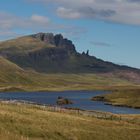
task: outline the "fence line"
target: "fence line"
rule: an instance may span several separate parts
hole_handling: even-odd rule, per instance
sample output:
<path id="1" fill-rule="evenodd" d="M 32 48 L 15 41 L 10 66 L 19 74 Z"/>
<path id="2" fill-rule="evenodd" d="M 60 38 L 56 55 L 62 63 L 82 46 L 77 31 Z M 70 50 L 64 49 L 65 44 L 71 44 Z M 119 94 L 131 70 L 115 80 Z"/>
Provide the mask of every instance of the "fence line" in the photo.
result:
<path id="1" fill-rule="evenodd" d="M 34 103 L 35 102 L 21 101 L 23 100 L 19 101 L 15 100 L 3 101 L 1 100 L 0 102 L 3 103 L 9 103 L 17 105 L 22 105 L 22 104 L 26 105 L 27 104 L 34 105 L 39 108 L 43 110 L 45 110 L 55 112 L 65 113 L 72 114 L 87 116 L 91 117 L 95 117 L 101 119 L 119 120 L 122 120 L 122 116 L 121 115 L 117 115 L 112 113 L 106 112 L 95 111 L 93 110 L 91 111 L 78 109 L 70 108 L 63 107 L 57 106 L 48 105 L 44 104 L 45 105 Z"/>

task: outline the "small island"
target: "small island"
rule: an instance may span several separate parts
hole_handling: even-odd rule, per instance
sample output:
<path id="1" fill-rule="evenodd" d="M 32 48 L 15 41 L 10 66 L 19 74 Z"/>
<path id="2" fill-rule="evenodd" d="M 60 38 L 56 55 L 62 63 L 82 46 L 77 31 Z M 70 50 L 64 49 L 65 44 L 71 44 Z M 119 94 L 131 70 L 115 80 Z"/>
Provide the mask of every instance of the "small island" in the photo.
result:
<path id="1" fill-rule="evenodd" d="M 72 104 L 74 103 L 70 100 L 66 98 L 62 97 L 58 97 L 57 102 L 56 101 L 57 105 L 65 105 Z"/>
<path id="2" fill-rule="evenodd" d="M 105 101 L 105 97 L 103 96 L 96 96 L 91 99 L 93 101 Z"/>

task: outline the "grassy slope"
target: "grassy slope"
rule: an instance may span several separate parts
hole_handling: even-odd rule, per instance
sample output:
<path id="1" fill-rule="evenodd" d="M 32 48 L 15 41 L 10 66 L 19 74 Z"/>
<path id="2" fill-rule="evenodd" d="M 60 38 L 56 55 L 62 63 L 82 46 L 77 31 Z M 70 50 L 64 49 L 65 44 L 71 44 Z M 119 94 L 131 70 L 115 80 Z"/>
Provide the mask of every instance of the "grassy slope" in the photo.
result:
<path id="1" fill-rule="evenodd" d="M 140 125 L 139 127 L 140 116 L 133 117 L 134 117 L 133 123 L 128 122 L 124 121 L 106 120 L 96 119 L 98 118 L 87 117 L 60 113 L 56 112 L 52 112 L 30 105 L 16 105 L 6 104 L 0 103 L 0 139 L 7 140 L 20 140 L 18 139 L 27 140 L 40 140 L 44 139 L 49 140 L 86 140 L 94 140 L 92 139 L 101 140 L 139 140 L 140 138 Z M 135 118 L 137 121 L 134 122 Z M 132 115 L 131 118 L 132 119 Z"/>
<path id="2" fill-rule="evenodd" d="M 0 54 L 23 68 L 30 68 L 34 69 L 39 72 L 52 73 L 62 73 L 60 72 L 69 73 L 85 73 L 106 72 L 112 72 L 116 70 L 124 69 L 124 71 L 117 71 L 117 73 L 119 72 L 121 73 L 117 75 L 120 77 L 123 77 L 129 80 L 133 81 L 133 77 L 135 77 L 134 82 L 137 76 L 138 81 L 137 79 L 136 81 L 139 82 L 140 76 L 140 75 L 136 69 L 132 69 L 127 67 L 121 67 L 112 63 L 106 62 L 96 58 L 93 55 L 93 57 L 85 55 L 82 55 L 78 53 L 70 53 L 66 51 L 66 49 L 60 47 L 60 48 L 53 45 L 48 44 L 38 39 L 31 36 L 25 36 L 18 38 L 1 42 L 0 43 Z M 123 74 L 127 72 L 129 74 Z"/>
<path id="3" fill-rule="evenodd" d="M 140 89 L 129 89 L 131 90 L 126 89 L 124 90 L 114 91 L 114 93 L 112 94 L 107 94 L 103 96 L 107 102 L 111 103 L 113 105 L 127 106 L 129 107 L 140 108 Z"/>
<path id="4" fill-rule="evenodd" d="M 0 73 L 0 90 L 10 90 L 20 90 L 34 91 L 39 90 L 37 91 L 44 90 L 87 90 L 107 88 L 113 86 L 125 86 L 132 85 L 132 83 L 128 82 L 128 81 L 113 77 L 111 78 L 108 77 L 108 78 L 94 74 L 42 74 L 35 72 L 31 70 L 24 70 L 16 65 L 17 64 L 12 63 L 4 58 L 2 57 L 0 57 L 0 66 L 1 64 Z"/>
<path id="5" fill-rule="evenodd" d="M 17 64 L 11 63 L 11 62 L 7 60 L 2 57 L 0 57 L 0 67 L 1 65 L 0 72 L 0 85 L 1 89 L 3 87 L 10 87 L 15 86 L 17 87 L 22 85 L 25 86 L 29 84 L 33 84 L 34 82 L 30 77 L 29 79 L 29 74 L 31 73 L 26 72 L 21 68 L 16 65 Z"/>
<path id="6" fill-rule="evenodd" d="M 27 53 L 32 52 L 32 53 L 35 52 L 39 55 L 45 51 L 44 48 L 52 49 L 53 45 L 47 44 L 40 40 L 32 37 L 30 36 L 24 36 L 26 37 L 22 37 L 15 39 L 2 42 L 0 42 L 0 53 L 8 54 L 7 53 L 12 55 L 12 58 L 9 59 L 13 62 L 14 62 L 20 66 L 26 68 L 30 67 L 40 72 L 53 73 L 65 72 L 66 73 L 81 72 L 86 71 L 91 72 L 91 70 L 87 70 L 89 69 L 81 65 L 92 65 L 92 63 L 96 63 L 97 60 L 91 59 L 92 58 L 87 58 L 87 56 L 81 56 L 83 55 L 78 56 L 72 55 L 71 56 L 67 61 L 66 57 L 65 59 L 59 59 L 53 60 L 49 57 L 45 57 L 44 56 L 42 60 L 39 56 L 37 60 L 35 60 L 34 61 L 34 57 L 32 58 L 28 55 L 27 54 Z M 58 49 L 57 47 L 58 51 L 60 48 Z M 40 51 L 39 52 L 39 53 L 36 52 Z M 104 65 L 104 64 L 105 63 L 101 64 Z M 42 51 L 40 50 L 43 49 Z M 33 62 L 35 61 L 35 63 Z M 56 51 L 56 48 L 55 49 Z"/>
<path id="7" fill-rule="evenodd" d="M 16 52 L 21 53 L 19 52 L 24 53 L 31 51 L 34 51 L 39 49 L 49 47 L 54 47 L 51 45 L 45 45 L 47 44 L 39 40 L 29 36 L 24 36 L 26 37 L 21 37 L 19 38 L 6 41 L 0 42 L 0 51 L 6 51 L 10 53 L 18 53 Z"/>

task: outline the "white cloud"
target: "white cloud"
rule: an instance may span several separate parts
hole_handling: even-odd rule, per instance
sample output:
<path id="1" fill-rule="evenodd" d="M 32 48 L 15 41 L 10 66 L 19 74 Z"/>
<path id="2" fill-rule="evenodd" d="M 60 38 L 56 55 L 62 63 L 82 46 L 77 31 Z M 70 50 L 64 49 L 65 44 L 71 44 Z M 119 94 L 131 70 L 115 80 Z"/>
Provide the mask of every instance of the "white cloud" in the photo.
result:
<path id="1" fill-rule="evenodd" d="M 71 25 L 59 24 L 57 24 L 50 20 L 48 17 L 36 14 L 31 15 L 33 16 L 27 17 L 21 17 L 11 14 L 4 12 L 0 12 L 0 40 L 6 39 L 13 38 L 19 35 L 21 36 L 22 35 L 25 33 L 27 34 L 26 32 L 30 33 L 35 32 L 33 33 L 40 32 L 55 32 L 57 33 L 62 32 L 70 36 L 74 37 L 78 35 L 87 32 L 82 28 L 84 27 L 79 27 Z M 22 30 L 24 33 L 22 34 Z M 18 33 L 17 31 L 18 29 Z M 20 34 L 19 33 L 20 31 Z"/>
<path id="2" fill-rule="evenodd" d="M 0 12 L 0 30 L 5 30 L 17 28 L 29 28 L 31 29 L 36 27 L 40 27 L 44 28 L 42 27 L 46 28 L 50 21 L 49 21 L 48 17 L 37 15 L 32 15 L 32 16 L 27 18 L 23 17 L 19 17 L 8 13 Z"/>
<path id="3" fill-rule="evenodd" d="M 15 37 L 22 34 L 15 33 L 17 32 L 14 30 L 24 30 L 22 29 L 30 31 L 32 30 L 33 31 L 40 30 L 38 31 L 48 29 L 50 26 L 50 22 L 49 18 L 44 16 L 38 15 L 37 14 L 33 15 L 30 17 L 21 17 L 8 13 L 4 12 L 0 12 L 0 38 L 1 40 L 7 38 L 11 38 Z"/>
<path id="4" fill-rule="evenodd" d="M 140 25 L 140 0 L 31 0 L 29 1 L 36 2 L 40 2 L 48 4 L 51 3 L 55 4 L 57 6 L 57 10 L 56 11 L 58 16 L 62 17 L 63 18 L 76 19 L 83 18 L 98 19 L 102 20 L 115 22 L 127 24 Z"/>
<path id="5" fill-rule="evenodd" d="M 72 9 L 67 9 L 63 7 L 59 7 L 57 10 L 57 15 L 63 18 L 67 18 L 74 19 L 80 18 L 81 16 L 79 12 L 75 11 Z"/>
<path id="6" fill-rule="evenodd" d="M 32 21 L 39 24 L 46 24 L 46 26 L 49 22 L 50 21 L 48 17 L 37 15 L 32 15 L 31 17 L 31 21 Z"/>
<path id="7" fill-rule="evenodd" d="M 13 31 L 7 30 L 1 30 L 0 33 L 0 41 L 7 39 L 11 39 L 19 36 L 22 36 L 22 34 L 17 33 Z"/>

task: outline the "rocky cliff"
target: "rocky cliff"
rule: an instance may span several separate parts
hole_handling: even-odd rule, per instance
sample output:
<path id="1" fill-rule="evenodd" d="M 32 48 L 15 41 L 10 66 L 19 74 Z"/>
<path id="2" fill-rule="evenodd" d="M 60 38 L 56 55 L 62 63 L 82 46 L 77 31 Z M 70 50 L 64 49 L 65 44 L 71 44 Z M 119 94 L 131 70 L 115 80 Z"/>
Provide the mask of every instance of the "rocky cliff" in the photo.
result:
<path id="1" fill-rule="evenodd" d="M 74 43 L 73 45 L 72 41 L 68 40 L 69 39 L 63 38 L 64 37 L 60 34 L 55 35 L 52 33 L 39 33 L 31 36 L 33 36 L 33 37 L 42 41 L 48 44 L 54 45 L 55 47 L 60 48 L 65 48 L 69 51 L 71 52 L 75 52 L 76 51 L 75 48 Z"/>

